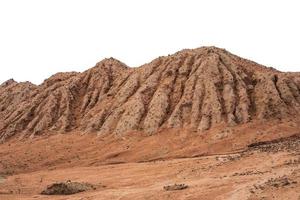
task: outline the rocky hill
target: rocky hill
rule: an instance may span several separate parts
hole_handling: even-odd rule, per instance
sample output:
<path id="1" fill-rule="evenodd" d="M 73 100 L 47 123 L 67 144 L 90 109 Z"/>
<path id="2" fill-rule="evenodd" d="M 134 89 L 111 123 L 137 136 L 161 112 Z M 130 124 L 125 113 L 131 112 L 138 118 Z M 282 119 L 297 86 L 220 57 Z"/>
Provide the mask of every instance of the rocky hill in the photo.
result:
<path id="1" fill-rule="evenodd" d="M 51 132 L 81 131 L 85 133 L 106 134 L 117 134 L 121 135 L 133 131 L 142 131 L 149 134 L 153 134 L 160 129 L 173 128 L 188 128 L 194 131 L 202 132 L 218 124 L 233 126 L 254 120 L 273 119 L 283 119 L 300 117 L 300 73 L 284 73 L 236 56 L 222 49 L 214 47 L 203 47 L 198 49 L 188 50 L 183 50 L 172 55 L 158 58 L 149 63 L 137 68 L 130 68 L 121 62 L 112 58 L 106 59 L 96 64 L 96 66 L 82 73 L 57 73 L 38 86 L 28 82 L 20 83 L 10 80 L 0 85 L 0 142 L 13 136 L 30 137 Z"/>

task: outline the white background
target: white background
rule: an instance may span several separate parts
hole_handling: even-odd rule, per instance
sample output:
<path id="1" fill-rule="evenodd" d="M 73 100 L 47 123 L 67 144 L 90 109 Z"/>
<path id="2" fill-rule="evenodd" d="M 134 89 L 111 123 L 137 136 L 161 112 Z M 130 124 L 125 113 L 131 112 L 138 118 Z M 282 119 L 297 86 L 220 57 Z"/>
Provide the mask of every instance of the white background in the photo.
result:
<path id="1" fill-rule="evenodd" d="M 95 0 L 0 0 L 0 83 L 12 77 L 18 81 L 29 81 L 39 84 L 46 78 L 57 72 L 66 71 L 83 71 L 93 66 L 97 62 L 106 57 L 115 57 L 130 66 L 135 67 L 150 61 L 158 56 L 170 54 L 185 48 L 193 48 L 211 45 L 224 48 L 240 56 L 283 71 L 300 71 L 300 5 L 298 0 L 284 0 L 280 1 L 272 0 L 209 0 L 205 1 L 195 0 Z"/>

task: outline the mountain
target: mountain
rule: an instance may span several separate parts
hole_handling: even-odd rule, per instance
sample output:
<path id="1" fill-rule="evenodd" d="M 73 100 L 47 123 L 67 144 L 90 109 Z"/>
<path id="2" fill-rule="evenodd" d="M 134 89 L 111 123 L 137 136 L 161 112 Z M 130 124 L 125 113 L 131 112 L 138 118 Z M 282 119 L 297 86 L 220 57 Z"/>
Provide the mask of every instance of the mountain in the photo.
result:
<path id="1" fill-rule="evenodd" d="M 0 86 L 0 141 L 15 137 L 25 138 L 52 133 L 62 133 L 70 131 L 79 131 L 85 133 L 94 133 L 100 135 L 114 134 L 121 135 L 134 131 L 140 131 L 151 135 L 160 130 L 176 128 L 182 128 L 201 133 L 217 125 L 234 126 L 252 121 L 274 119 L 291 119 L 300 117 L 300 73 L 285 73 L 255 63 L 232 54 L 223 49 L 212 47 L 202 47 L 196 49 L 180 51 L 172 55 L 160 57 L 151 62 L 136 68 L 130 68 L 123 63 L 113 58 L 105 59 L 98 63 L 92 68 L 82 73 L 57 73 L 46 80 L 40 85 L 35 85 L 28 82 L 18 83 L 13 80 L 7 81 Z"/>

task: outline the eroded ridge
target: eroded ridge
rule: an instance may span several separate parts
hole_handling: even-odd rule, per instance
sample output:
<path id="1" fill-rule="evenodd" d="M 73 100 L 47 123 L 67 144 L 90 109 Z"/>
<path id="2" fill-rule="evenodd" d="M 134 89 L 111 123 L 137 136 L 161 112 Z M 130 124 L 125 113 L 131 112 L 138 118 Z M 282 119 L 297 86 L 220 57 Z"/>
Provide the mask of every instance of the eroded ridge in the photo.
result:
<path id="1" fill-rule="evenodd" d="M 28 82 L 20 83 L 10 80 L 0 85 L 0 137 L 2 141 L 12 136 L 26 137 L 49 132 L 66 132 L 72 130 L 79 130 L 84 132 L 102 134 L 121 134 L 135 130 L 142 131 L 152 134 L 162 128 L 175 128 L 186 127 L 201 132 L 211 128 L 217 124 L 224 123 L 230 126 L 248 122 L 254 119 L 262 119 L 273 118 L 280 119 L 299 116 L 300 110 L 300 73 L 284 73 L 236 56 L 222 49 L 214 47 L 203 47 L 198 49 L 188 50 L 183 50 L 172 55 L 158 58 L 149 63 L 137 68 L 130 68 L 116 59 L 105 59 L 92 68 L 82 73 L 59 73 L 51 77 L 38 86 L 32 84 Z"/>

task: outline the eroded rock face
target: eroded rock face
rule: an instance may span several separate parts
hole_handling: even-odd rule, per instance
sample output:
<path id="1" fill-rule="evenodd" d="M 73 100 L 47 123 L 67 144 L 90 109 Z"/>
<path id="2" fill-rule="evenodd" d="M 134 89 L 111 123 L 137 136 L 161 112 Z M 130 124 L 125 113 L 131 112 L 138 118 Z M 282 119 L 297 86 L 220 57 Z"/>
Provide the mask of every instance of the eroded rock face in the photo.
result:
<path id="1" fill-rule="evenodd" d="M 112 58 L 101 61 L 94 67 L 82 73 L 59 73 L 49 78 L 42 84 L 38 86 L 28 83 L 17 83 L 12 80 L 0 85 L 0 141 L 13 136 L 27 137 L 51 131 L 64 132 L 72 130 L 79 130 L 84 132 L 102 134 L 121 134 L 134 130 L 142 131 L 152 134 L 162 128 L 185 127 L 191 128 L 197 131 L 204 131 L 217 124 L 224 123 L 230 126 L 248 122 L 253 119 L 282 118 L 300 116 L 300 73 L 283 73 L 247 60 L 238 57 L 222 49 L 214 47 L 203 47 L 192 50 L 184 50 L 167 57 L 160 57 L 138 68 L 129 68 L 124 64 Z"/>

